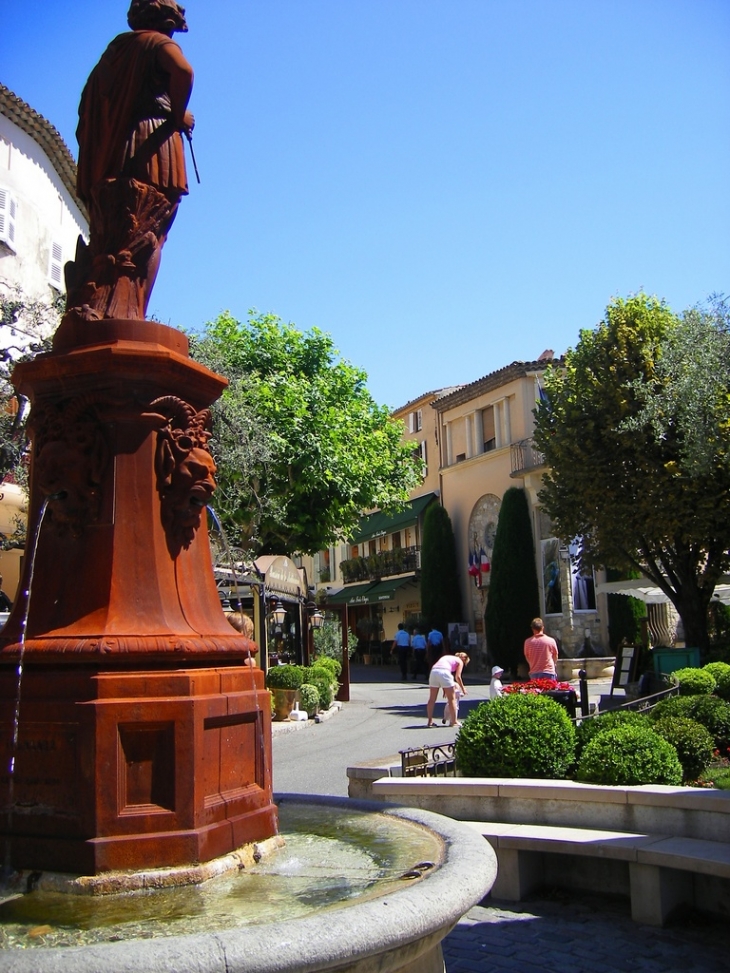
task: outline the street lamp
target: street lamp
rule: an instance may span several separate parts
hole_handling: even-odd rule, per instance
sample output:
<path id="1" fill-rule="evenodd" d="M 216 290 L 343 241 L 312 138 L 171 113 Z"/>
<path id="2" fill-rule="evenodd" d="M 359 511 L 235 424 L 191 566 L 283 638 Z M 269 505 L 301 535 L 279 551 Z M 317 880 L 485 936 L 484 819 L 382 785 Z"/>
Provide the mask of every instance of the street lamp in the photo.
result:
<path id="1" fill-rule="evenodd" d="M 273 620 L 276 625 L 283 625 L 286 619 L 287 612 L 281 601 L 279 599 L 275 605 L 274 609 L 270 613 Z"/>

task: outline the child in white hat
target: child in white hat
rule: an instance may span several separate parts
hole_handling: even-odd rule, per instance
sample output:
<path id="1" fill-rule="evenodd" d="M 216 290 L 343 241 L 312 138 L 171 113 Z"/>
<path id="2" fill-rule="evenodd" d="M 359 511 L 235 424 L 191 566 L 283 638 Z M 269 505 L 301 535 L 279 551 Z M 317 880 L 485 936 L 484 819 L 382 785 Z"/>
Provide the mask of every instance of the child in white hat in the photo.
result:
<path id="1" fill-rule="evenodd" d="M 491 679 L 489 687 L 489 696 L 490 700 L 500 697 L 503 693 L 503 685 L 501 681 L 501 677 L 504 673 L 504 671 L 499 665 L 494 665 L 491 671 Z"/>

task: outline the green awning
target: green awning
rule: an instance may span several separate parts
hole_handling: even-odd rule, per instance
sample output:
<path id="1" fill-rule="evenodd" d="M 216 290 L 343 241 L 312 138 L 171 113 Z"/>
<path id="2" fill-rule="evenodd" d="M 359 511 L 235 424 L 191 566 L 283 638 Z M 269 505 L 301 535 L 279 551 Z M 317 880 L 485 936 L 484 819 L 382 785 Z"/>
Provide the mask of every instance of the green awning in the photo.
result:
<path id="1" fill-rule="evenodd" d="M 367 596 L 369 604 L 375 604 L 386 601 L 392 600 L 399 589 L 407 585 L 416 583 L 415 575 L 406 577 L 383 581 L 377 584 L 367 592 Z"/>
<path id="2" fill-rule="evenodd" d="M 381 511 L 376 512 L 361 519 L 359 526 L 350 541 L 354 544 L 363 542 L 378 536 L 383 536 L 415 525 L 421 513 L 435 498 L 435 493 L 428 493 L 409 502 L 402 511 L 394 514 L 387 514 Z"/>
<path id="3" fill-rule="evenodd" d="M 327 604 L 346 604 L 349 606 L 366 605 L 372 603 L 366 595 L 368 591 L 376 585 L 370 581 L 362 584 L 348 586 L 333 594 L 328 594 L 327 599 Z"/>

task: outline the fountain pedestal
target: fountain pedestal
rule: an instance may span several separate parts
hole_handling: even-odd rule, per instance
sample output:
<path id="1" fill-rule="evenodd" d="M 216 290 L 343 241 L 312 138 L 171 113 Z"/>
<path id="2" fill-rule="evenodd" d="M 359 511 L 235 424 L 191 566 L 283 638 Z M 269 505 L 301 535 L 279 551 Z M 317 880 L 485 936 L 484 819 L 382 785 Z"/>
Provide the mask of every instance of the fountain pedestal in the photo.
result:
<path id="1" fill-rule="evenodd" d="M 225 380 L 189 359 L 186 337 L 173 329 L 146 321 L 84 321 L 71 312 L 57 331 L 52 352 L 16 367 L 13 382 L 32 403 L 31 493 L 28 534 L 31 538 L 47 503 L 38 543 L 24 640 L 25 599 L 20 595 L 0 639 L 0 808 L 0 834 L 9 838 L 14 867 L 83 872 L 183 864 L 211 859 L 276 832 L 276 815 L 271 786 L 270 706 L 261 671 L 246 664 L 257 647 L 233 630 L 223 615 L 214 581 L 204 511 L 214 489 L 214 465 L 207 447 L 210 405 L 225 387 Z M 12 744 L 18 662 L 22 649 L 23 665 L 18 743 Z M 32 560 L 26 555 L 20 592 L 28 589 Z"/>

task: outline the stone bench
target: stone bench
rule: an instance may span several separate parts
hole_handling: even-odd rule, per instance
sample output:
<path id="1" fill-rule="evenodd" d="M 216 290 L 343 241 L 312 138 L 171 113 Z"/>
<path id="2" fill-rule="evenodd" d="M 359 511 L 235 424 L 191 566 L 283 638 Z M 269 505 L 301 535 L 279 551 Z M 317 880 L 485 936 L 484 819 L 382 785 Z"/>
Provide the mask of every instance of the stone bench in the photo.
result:
<path id="1" fill-rule="evenodd" d="M 466 821 L 489 841 L 498 857 L 498 876 L 491 893 L 495 898 L 518 902 L 535 889 L 550 883 L 550 873 L 556 870 L 563 872 L 561 885 L 572 869 L 566 866 L 566 859 L 551 863 L 545 856 L 569 856 L 580 859 L 599 859 L 627 864 L 632 917 L 637 922 L 652 925 L 663 925 L 669 916 L 682 904 L 696 904 L 695 875 L 730 880 L 730 845 L 715 841 L 663 835 L 531 825 L 522 825 Z M 601 873 L 604 891 L 608 873 L 615 873 L 610 885 L 615 888 L 619 869 L 591 869 Z"/>
<path id="2" fill-rule="evenodd" d="M 385 759 L 365 768 L 348 768 L 350 782 L 359 790 L 367 783 L 368 795 L 373 799 L 432 810 L 469 823 L 480 830 L 496 851 L 500 869 L 492 895 L 515 902 L 541 885 L 598 891 L 630 897 L 633 918 L 647 924 L 660 925 L 683 903 L 706 912 L 730 914 L 730 792 L 705 789 L 647 785 L 635 787 L 604 787 L 567 781 L 480 778 L 405 778 L 394 776 L 391 760 Z"/>

